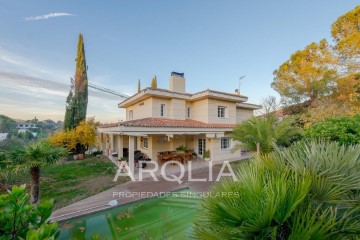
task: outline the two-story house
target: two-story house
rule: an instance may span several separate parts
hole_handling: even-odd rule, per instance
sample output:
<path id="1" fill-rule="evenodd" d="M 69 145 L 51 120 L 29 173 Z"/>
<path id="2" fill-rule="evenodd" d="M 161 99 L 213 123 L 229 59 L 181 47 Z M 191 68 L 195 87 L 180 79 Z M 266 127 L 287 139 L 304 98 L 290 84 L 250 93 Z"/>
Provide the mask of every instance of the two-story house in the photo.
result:
<path id="1" fill-rule="evenodd" d="M 241 157 L 239 152 L 232 153 L 231 149 L 234 143 L 230 137 L 233 128 L 239 123 L 253 116 L 253 111 L 261 108 L 261 106 L 247 103 L 248 98 L 239 94 L 240 92 L 228 93 L 211 90 L 206 90 L 192 94 L 186 92 L 184 74 L 172 72 L 169 81 L 169 90 L 146 88 L 117 105 L 126 109 L 126 120 L 115 124 L 102 125 L 98 129 L 101 147 L 107 155 L 112 151 L 118 152 L 118 158 L 122 157 L 123 149 L 127 147 L 129 154 L 129 165 L 133 164 L 135 150 L 139 150 L 147 154 L 151 159 L 156 161 L 158 152 L 171 151 L 182 145 L 194 151 L 198 157 L 202 158 L 206 150 L 210 150 L 211 160 L 229 160 Z"/>

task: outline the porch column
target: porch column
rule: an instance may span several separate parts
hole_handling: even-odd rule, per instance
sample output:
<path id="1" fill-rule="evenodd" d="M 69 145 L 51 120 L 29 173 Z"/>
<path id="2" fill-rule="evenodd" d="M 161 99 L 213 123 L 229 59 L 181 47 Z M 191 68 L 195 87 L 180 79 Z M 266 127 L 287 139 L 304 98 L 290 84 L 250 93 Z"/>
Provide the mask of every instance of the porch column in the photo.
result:
<path id="1" fill-rule="evenodd" d="M 110 156 L 112 152 L 115 151 L 116 147 L 115 146 L 115 138 L 113 134 L 111 134 L 110 137 L 111 144 L 110 147 L 111 145 L 110 150 Z"/>
<path id="2" fill-rule="evenodd" d="M 124 146 L 123 141 L 123 135 L 118 135 L 118 159 L 121 160 L 119 159 L 123 158 L 123 144 Z"/>
<path id="3" fill-rule="evenodd" d="M 104 134 L 105 138 L 105 148 L 104 155 L 108 156 L 109 155 L 109 151 L 110 145 L 109 147 L 110 144 L 109 139 L 109 135 L 108 134 Z"/>
<path id="4" fill-rule="evenodd" d="M 100 150 L 104 152 L 105 148 L 105 144 L 104 137 L 103 135 L 105 134 L 101 133 L 99 135 L 99 142 L 100 142 L 99 146 Z"/>
<path id="5" fill-rule="evenodd" d="M 214 161 L 216 160 L 215 147 L 216 144 L 214 143 L 217 142 L 215 137 L 213 138 L 209 138 L 211 142 L 209 142 L 210 146 L 209 145 L 210 149 L 209 147 L 210 153 L 210 158 L 213 162 Z"/>
<path id="6" fill-rule="evenodd" d="M 211 160 L 215 160 L 215 148 L 216 134 L 212 133 L 207 133 L 206 136 L 206 150 L 209 150 L 210 152 L 210 158 Z"/>
<path id="7" fill-rule="evenodd" d="M 135 147 L 134 144 L 134 138 L 135 140 L 134 136 L 129 136 L 129 154 L 128 161 L 129 167 L 133 174 L 134 172 L 135 165 L 134 156 Z"/>

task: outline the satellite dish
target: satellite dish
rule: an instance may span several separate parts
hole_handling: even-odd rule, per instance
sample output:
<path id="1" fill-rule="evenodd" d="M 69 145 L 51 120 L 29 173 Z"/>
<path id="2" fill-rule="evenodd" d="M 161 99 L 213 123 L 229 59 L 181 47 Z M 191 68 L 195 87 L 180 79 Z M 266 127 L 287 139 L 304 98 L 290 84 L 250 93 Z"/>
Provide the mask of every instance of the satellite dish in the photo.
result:
<path id="1" fill-rule="evenodd" d="M 112 207 L 119 205 L 118 204 L 117 200 L 111 200 L 111 202 L 110 200 L 108 204 Z"/>

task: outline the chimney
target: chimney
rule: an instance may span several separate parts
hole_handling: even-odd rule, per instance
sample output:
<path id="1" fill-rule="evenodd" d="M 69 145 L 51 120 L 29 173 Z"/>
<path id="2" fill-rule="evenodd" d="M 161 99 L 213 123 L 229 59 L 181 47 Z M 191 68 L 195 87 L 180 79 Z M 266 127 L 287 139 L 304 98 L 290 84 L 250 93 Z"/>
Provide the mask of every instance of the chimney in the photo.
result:
<path id="1" fill-rule="evenodd" d="M 172 72 L 171 71 L 171 75 L 169 79 L 169 90 L 175 92 L 182 93 L 186 93 L 185 86 L 185 82 L 184 73 Z"/>
<path id="2" fill-rule="evenodd" d="M 240 95 L 240 93 L 239 89 L 235 89 L 235 94 Z"/>

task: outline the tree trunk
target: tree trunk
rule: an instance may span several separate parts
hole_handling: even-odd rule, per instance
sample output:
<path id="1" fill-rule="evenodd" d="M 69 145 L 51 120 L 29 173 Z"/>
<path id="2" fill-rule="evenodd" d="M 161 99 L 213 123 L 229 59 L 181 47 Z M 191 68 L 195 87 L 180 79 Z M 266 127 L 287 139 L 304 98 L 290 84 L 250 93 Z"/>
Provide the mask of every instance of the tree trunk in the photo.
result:
<path id="1" fill-rule="evenodd" d="M 39 199 L 40 183 L 40 168 L 38 167 L 32 167 L 31 169 L 30 167 L 31 183 L 31 203 L 36 205 Z"/>

